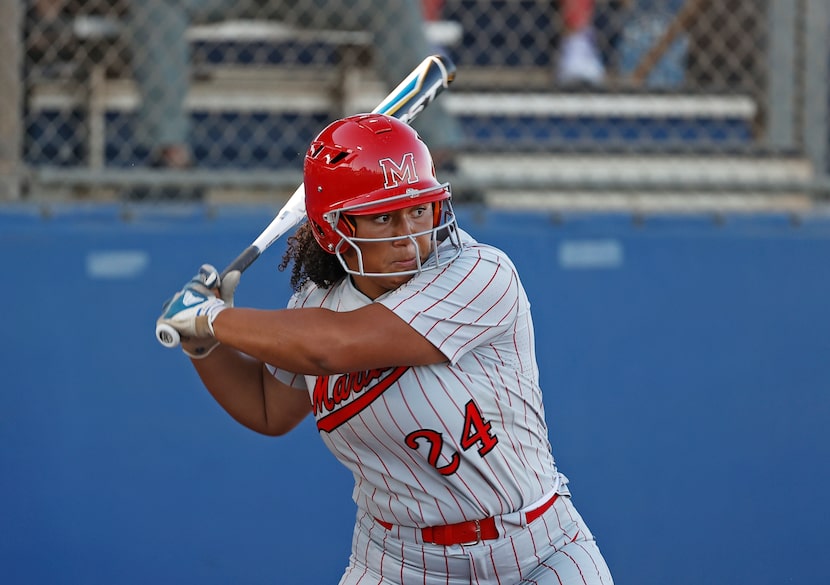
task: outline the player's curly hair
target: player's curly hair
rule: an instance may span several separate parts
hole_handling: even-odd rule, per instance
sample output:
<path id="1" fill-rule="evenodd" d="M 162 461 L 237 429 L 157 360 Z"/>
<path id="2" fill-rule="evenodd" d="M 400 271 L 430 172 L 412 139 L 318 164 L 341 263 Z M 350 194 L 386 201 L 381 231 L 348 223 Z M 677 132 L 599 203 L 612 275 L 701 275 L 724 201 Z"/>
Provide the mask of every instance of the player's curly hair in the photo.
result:
<path id="1" fill-rule="evenodd" d="M 278 269 L 282 272 L 292 263 L 290 282 L 292 288 L 295 292 L 300 290 L 309 280 L 322 288 L 329 288 L 343 277 L 346 273 L 336 256 L 323 250 L 314 237 L 309 223 L 304 223 L 287 241 L 287 248 Z"/>

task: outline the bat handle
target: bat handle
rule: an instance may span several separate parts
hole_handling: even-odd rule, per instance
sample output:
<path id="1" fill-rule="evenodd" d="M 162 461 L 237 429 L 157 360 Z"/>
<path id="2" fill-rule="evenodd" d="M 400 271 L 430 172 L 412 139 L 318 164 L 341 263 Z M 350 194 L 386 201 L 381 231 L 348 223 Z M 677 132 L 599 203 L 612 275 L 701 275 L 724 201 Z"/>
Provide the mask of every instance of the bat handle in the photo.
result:
<path id="1" fill-rule="evenodd" d="M 247 248 L 223 270 L 220 276 L 220 281 L 231 271 L 238 270 L 241 272 L 248 268 L 259 256 L 262 252 L 256 246 L 252 245 Z M 157 323 L 155 331 L 157 340 L 164 346 L 170 348 L 174 348 L 180 344 L 180 336 L 177 330 L 168 324 L 164 323 Z"/>
<path id="2" fill-rule="evenodd" d="M 262 251 L 254 245 L 249 246 L 222 271 L 220 275 L 220 282 L 229 272 L 236 270 L 243 272 L 259 257 Z"/>
<path id="3" fill-rule="evenodd" d="M 168 324 L 162 323 L 157 323 L 156 328 L 156 336 L 159 342 L 164 346 L 169 348 L 173 348 L 179 345 L 180 341 L 180 336 L 177 330 Z"/>

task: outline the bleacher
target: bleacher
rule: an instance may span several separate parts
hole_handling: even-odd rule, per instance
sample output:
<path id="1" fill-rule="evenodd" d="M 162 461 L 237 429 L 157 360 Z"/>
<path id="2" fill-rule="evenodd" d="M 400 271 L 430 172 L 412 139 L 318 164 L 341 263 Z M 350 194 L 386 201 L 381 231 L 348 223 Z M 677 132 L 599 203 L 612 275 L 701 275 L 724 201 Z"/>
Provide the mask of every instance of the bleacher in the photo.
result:
<path id="1" fill-rule="evenodd" d="M 764 132 L 764 118 L 769 118 L 769 96 L 764 88 L 743 87 L 730 91 L 665 87 L 619 83 L 599 88 L 561 88 L 552 81 L 554 22 L 537 1 L 465 2 L 445 2 L 445 20 L 427 25 L 428 35 L 455 59 L 459 72 L 451 90 L 440 98 L 462 123 L 465 139 L 455 180 L 483 191 L 491 205 L 536 208 L 621 208 L 640 207 L 757 209 L 778 208 L 799 210 L 809 206 L 822 173 L 802 147 L 774 144 Z M 329 120 L 344 114 L 371 109 L 387 91 L 372 67 L 371 39 L 362 32 L 297 30 L 278 22 L 232 21 L 192 26 L 189 33 L 194 55 L 193 80 L 187 103 L 195 129 L 193 146 L 199 174 L 183 173 L 176 179 L 206 183 L 217 196 L 293 188 L 305 144 Z M 126 62 L 111 51 L 121 51 L 118 20 L 82 15 L 73 20 L 72 35 L 98 60 L 67 75 L 35 80 L 28 94 L 27 161 L 42 189 L 66 192 L 69 184 L 87 193 L 103 190 L 108 195 L 123 182 L 151 180 L 135 168 L 147 154 L 131 142 L 139 97 Z"/>

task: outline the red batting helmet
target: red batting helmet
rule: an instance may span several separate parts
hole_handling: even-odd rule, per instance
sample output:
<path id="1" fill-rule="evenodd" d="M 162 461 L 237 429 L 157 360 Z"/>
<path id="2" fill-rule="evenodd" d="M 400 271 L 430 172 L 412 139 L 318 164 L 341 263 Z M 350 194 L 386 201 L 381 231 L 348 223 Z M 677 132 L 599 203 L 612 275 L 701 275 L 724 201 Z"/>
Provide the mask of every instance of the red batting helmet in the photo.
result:
<path id="1" fill-rule="evenodd" d="M 338 120 L 326 127 L 312 142 L 304 160 L 304 179 L 306 210 L 315 237 L 324 250 L 338 254 L 361 240 L 357 238 L 347 216 L 380 214 L 424 203 L 434 203 L 433 239 L 437 247 L 439 231 L 442 237 L 448 235 L 457 245 L 458 239 L 454 216 L 451 209 L 449 184 L 437 181 L 430 152 L 415 130 L 395 118 L 381 114 L 361 114 Z"/>

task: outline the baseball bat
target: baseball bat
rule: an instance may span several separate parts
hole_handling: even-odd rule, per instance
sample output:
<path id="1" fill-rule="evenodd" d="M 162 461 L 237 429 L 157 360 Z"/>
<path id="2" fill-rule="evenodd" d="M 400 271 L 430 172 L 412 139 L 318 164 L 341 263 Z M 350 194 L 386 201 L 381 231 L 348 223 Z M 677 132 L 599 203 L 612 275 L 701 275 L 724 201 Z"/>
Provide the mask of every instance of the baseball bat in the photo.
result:
<path id="1" fill-rule="evenodd" d="M 372 110 L 373 113 L 380 113 L 395 117 L 409 125 L 454 79 L 456 69 L 453 62 L 445 55 L 431 55 L 423 60 L 415 69 Z M 229 272 L 236 270 L 243 272 L 269 247 L 279 238 L 301 222 L 306 217 L 304 185 L 300 185 L 270 223 L 251 244 L 240 253 L 220 274 L 220 279 L 225 277 Z M 172 327 L 165 324 L 157 324 L 156 336 L 160 343 L 166 347 L 176 347 L 180 342 L 179 333 Z"/>

